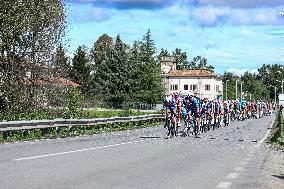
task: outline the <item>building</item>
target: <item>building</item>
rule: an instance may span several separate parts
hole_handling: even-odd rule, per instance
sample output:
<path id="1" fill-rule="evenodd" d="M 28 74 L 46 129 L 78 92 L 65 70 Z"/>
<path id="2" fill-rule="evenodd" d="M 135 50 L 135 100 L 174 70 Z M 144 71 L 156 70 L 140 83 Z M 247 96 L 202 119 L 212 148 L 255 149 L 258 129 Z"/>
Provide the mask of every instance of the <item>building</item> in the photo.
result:
<path id="1" fill-rule="evenodd" d="M 202 98 L 207 98 L 211 100 L 223 95 L 223 89 L 222 78 L 218 75 L 207 70 L 176 70 L 176 62 L 174 57 L 161 57 L 161 63 L 162 75 L 167 95 L 176 92 L 183 94 L 193 94 Z"/>
<path id="2" fill-rule="evenodd" d="M 13 73 L 16 77 L 12 78 L 18 81 L 17 83 L 13 81 L 12 85 L 17 85 L 21 90 L 19 94 L 21 102 L 31 102 L 38 107 L 57 106 L 61 106 L 64 104 L 65 96 L 70 87 L 80 87 L 80 85 L 64 77 L 59 74 L 55 74 L 54 70 L 57 68 L 44 64 L 36 63 L 32 64 L 25 61 L 18 63 L 10 64 L 7 62 L 0 62 L 0 110 L 3 109 L 7 106 L 7 102 L 11 102 L 8 95 L 11 91 L 15 91 L 10 83 L 11 79 L 7 72 L 4 71 L 4 69 L 9 70 L 8 68 L 13 67 Z M 55 70 L 57 71 L 60 69 Z M 15 101 L 15 99 L 12 100 Z"/>

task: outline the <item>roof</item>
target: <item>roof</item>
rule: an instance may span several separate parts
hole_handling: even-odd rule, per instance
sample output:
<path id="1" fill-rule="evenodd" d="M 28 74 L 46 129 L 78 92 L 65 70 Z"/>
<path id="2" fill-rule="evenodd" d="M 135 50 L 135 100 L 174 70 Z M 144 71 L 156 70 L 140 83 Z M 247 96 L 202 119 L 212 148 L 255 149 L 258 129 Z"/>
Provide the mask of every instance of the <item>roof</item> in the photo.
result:
<path id="1" fill-rule="evenodd" d="M 58 84 L 69 87 L 76 87 L 80 86 L 79 84 L 64 78 L 54 77 L 53 77 L 49 80 L 52 82 L 56 84 Z"/>
<path id="2" fill-rule="evenodd" d="M 207 70 L 176 70 L 171 72 L 170 71 L 169 76 L 174 77 L 217 77 L 219 76 Z"/>
<path id="3" fill-rule="evenodd" d="M 35 84 L 41 86 L 49 84 L 58 85 L 66 87 L 76 87 L 80 86 L 79 84 L 64 78 L 56 77 L 52 77 L 47 80 L 41 79 L 35 81 Z M 31 85 L 31 82 L 27 80 L 25 80 L 25 82 L 27 85 Z"/>

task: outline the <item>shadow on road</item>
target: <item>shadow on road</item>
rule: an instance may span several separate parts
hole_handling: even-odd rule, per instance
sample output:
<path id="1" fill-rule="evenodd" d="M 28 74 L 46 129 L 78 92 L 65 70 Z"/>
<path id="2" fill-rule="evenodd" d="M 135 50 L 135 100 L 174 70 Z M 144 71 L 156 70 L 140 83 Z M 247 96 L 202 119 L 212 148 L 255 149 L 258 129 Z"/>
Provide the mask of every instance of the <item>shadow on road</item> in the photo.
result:
<path id="1" fill-rule="evenodd" d="M 284 181 L 284 175 L 271 175 L 274 177 L 278 177 L 276 178 L 283 179 Z"/>

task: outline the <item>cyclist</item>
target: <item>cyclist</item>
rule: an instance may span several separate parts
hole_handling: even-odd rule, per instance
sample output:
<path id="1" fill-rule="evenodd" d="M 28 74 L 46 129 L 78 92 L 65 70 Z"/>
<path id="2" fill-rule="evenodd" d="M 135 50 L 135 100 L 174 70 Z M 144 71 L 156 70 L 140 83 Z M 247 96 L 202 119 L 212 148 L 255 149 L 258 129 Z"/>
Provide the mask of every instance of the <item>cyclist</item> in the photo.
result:
<path id="1" fill-rule="evenodd" d="M 179 99 L 179 94 L 178 93 L 174 93 L 174 95 L 176 102 L 177 114 L 176 118 L 177 122 L 177 126 L 180 127 L 180 122 L 181 116 L 182 106 L 181 108 L 182 104 L 182 101 L 180 97 Z"/>
<path id="2" fill-rule="evenodd" d="M 194 117 L 196 121 L 196 125 L 195 125 L 196 127 L 195 129 L 198 133 L 200 126 L 200 104 L 199 106 L 200 102 L 200 99 L 198 97 L 191 95 L 189 97 L 191 105 L 190 104 L 190 108 Z"/>
<path id="3" fill-rule="evenodd" d="M 230 121 L 230 116 L 229 111 L 230 113 L 229 106 L 229 105 L 227 101 L 225 101 L 224 104 L 224 121 L 225 125 L 229 125 Z"/>
<path id="4" fill-rule="evenodd" d="M 214 131 L 215 125 L 216 127 L 219 122 L 219 120 L 220 106 L 218 100 L 214 100 L 213 105 L 214 120 L 214 124 L 213 129 Z"/>
<path id="5" fill-rule="evenodd" d="M 199 106 L 200 110 L 200 115 L 201 121 L 200 119 L 201 132 L 203 133 L 205 130 L 205 128 L 204 128 L 206 124 L 206 104 L 207 106 L 206 101 L 206 99 L 201 99 L 200 102 Z"/>
<path id="6" fill-rule="evenodd" d="M 172 121 L 176 127 L 176 112 L 175 114 L 176 108 L 176 101 L 174 97 L 175 96 L 169 95 L 168 95 L 164 98 L 164 102 L 163 104 L 165 112 L 166 110 L 166 115 L 167 117 L 169 112 L 172 120 Z M 166 121 L 165 128 L 167 124 L 167 118 Z"/>
<path id="7" fill-rule="evenodd" d="M 247 105 L 245 100 L 242 100 L 241 103 L 241 117 L 243 121 L 246 117 L 246 107 Z"/>

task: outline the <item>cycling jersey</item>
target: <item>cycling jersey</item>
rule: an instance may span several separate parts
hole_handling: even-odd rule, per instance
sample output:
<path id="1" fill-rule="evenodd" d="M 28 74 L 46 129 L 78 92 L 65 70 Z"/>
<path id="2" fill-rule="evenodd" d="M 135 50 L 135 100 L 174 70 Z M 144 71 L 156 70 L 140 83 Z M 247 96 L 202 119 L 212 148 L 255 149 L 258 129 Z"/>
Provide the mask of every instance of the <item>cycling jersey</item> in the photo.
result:
<path id="1" fill-rule="evenodd" d="M 175 116 L 176 105 L 176 101 L 174 97 L 168 97 L 164 98 L 164 108 L 165 110 L 169 109 L 172 115 L 173 113 Z"/>
<path id="2" fill-rule="evenodd" d="M 199 99 L 196 97 L 192 97 L 194 98 L 190 100 L 190 108 L 195 117 L 195 118 L 199 118 L 200 117 L 199 112 Z"/>

